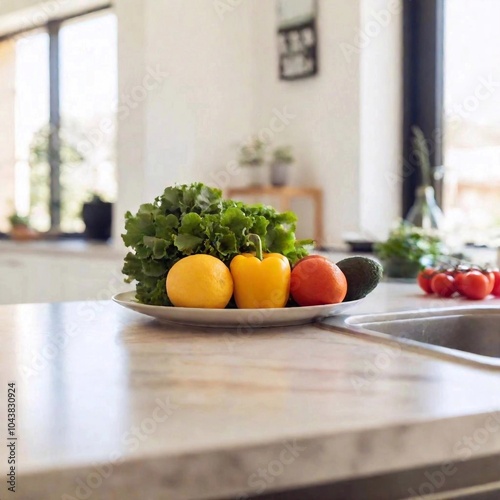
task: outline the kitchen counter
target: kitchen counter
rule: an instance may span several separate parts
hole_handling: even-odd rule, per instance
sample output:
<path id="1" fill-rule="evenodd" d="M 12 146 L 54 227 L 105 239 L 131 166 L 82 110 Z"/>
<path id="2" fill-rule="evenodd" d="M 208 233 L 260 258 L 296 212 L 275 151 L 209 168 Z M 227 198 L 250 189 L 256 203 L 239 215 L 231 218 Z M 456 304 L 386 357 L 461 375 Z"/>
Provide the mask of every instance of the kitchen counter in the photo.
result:
<path id="1" fill-rule="evenodd" d="M 94 499 L 169 499 L 242 498 L 259 493 L 331 483 L 448 462 L 459 463 L 465 459 L 500 455 L 500 425 L 492 429 L 491 418 L 500 423 L 500 371 L 484 370 L 409 351 L 392 351 L 388 346 L 320 328 L 316 325 L 258 330 L 248 334 L 233 331 L 165 326 L 106 301 L 0 306 L 2 406 L 6 399 L 6 382 L 16 382 L 17 428 L 17 499 L 89 498 Z M 463 302 L 424 297 L 414 285 L 384 284 L 351 312 L 379 312 L 449 305 Z M 3 428 L 0 450 L 0 474 L 5 478 L 8 449 Z M 500 300 L 494 298 L 487 303 L 500 306 Z M 3 478 L 0 493 L 7 487 Z M 473 435 L 472 443 L 463 440 Z"/>
<path id="2" fill-rule="evenodd" d="M 27 255 L 46 255 L 56 257 L 79 257 L 83 256 L 93 258 L 122 260 L 126 253 L 125 248 L 121 245 L 117 247 L 110 243 L 88 241 L 81 239 L 42 240 L 24 241 L 4 240 L 0 241 L 0 255 L 4 254 Z"/>

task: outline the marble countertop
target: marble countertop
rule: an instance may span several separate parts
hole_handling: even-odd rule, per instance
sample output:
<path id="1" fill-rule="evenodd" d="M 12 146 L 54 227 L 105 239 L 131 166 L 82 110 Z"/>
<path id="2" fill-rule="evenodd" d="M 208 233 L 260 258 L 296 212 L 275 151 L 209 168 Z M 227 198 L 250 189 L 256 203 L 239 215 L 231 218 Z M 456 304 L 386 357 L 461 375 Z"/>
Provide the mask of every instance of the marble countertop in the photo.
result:
<path id="1" fill-rule="evenodd" d="M 6 403 L 6 382 L 16 382 L 17 428 L 17 495 L 18 499 L 45 498 L 139 499 L 175 499 L 239 498 L 276 489 L 294 488 L 462 459 L 500 454 L 500 426 L 493 427 L 490 422 L 500 422 L 500 372 L 484 370 L 404 350 L 394 357 L 384 345 L 309 325 L 290 328 L 263 329 L 247 335 L 231 331 L 166 326 L 106 301 L 93 302 L 0 306 L 2 406 Z M 424 297 L 415 285 L 383 284 L 352 312 L 375 312 L 443 306 L 443 301 Z M 8 450 L 3 430 L 0 451 L 0 473 L 5 479 Z M 467 444 L 465 437 L 480 435 L 480 441 Z M 1 480 L 0 497 L 7 485 Z M 461 301 L 447 300 L 445 306 Z M 498 298 L 488 304 L 500 305 Z"/>

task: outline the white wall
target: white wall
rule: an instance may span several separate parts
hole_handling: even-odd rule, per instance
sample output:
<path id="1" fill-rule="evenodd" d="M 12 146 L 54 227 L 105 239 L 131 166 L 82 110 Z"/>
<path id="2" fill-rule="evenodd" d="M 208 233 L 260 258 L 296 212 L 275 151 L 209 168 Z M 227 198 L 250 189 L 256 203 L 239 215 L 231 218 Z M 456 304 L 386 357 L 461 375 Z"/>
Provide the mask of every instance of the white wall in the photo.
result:
<path id="1" fill-rule="evenodd" d="M 137 209 L 138 204 L 152 199 L 173 183 L 200 181 L 226 188 L 224 172 L 228 163 L 235 155 L 236 145 L 253 131 L 252 112 L 256 104 L 253 93 L 252 5 L 246 0 L 229 15 L 221 19 L 212 2 L 205 0 L 145 0 L 140 4 L 135 0 L 117 0 L 116 7 L 119 24 L 119 79 L 120 95 L 141 94 L 142 81 L 148 73 L 157 76 L 157 83 L 149 85 L 144 99 L 133 103 L 129 117 L 118 119 L 119 131 L 118 143 L 119 199 L 116 208 L 116 220 L 122 222 L 124 211 Z M 117 240 L 122 228 L 118 223 L 114 229 Z"/>
<path id="2" fill-rule="evenodd" d="M 120 234 L 123 232 L 124 216 L 127 210 L 136 211 L 139 204 L 143 203 L 146 165 L 146 141 L 147 101 L 130 100 L 134 89 L 143 87 L 141 83 L 146 72 L 145 63 L 145 36 L 146 26 L 144 16 L 144 10 L 142 4 L 136 0 L 118 0 L 115 8 L 118 21 L 118 89 L 119 102 L 117 118 L 117 167 L 118 197 L 114 206 L 113 223 L 113 237 L 115 245 L 119 247 L 123 245 Z"/>
<path id="3" fill-rule="evenodd" d="M 361 117 L 360 208 L 360 229 L 379 238 L 386 237 L 392 221 L 401 215 L 402 188 L 401 184 L 402 148 L 402 0 L 363 0 L 361 12 L 361 86 Z"/>
<path id="4" fill-rule="evenodd" d="M 165 79 L 151 95 L 148 101 L 147 136 L 147 177 L 145 191 L 148 198 L 158 193 L 158 187 L 178 182 L 190 182 L 194 181 L 213 182 L 211 174 L 223 168 L 234 153 L 234 148 L 244 137 L 252 132 L 252 111 L 257 104 L 253 94 L 251 22 L 251 2 L 244 2 L 231 14 L 220 20 L 212 2 L 204 0 L 170 0 L 166 2 L 147 0 L 146 21 L 147 28 L 146 51 L 146 67 L 159 68 L 165 73 Z"/>
<path id="5" fill-rule="evenodd" d="M 257 129 L 266 126 L 271 110 L 287 108 L 294 117 L 284 131 L 276 135 L 276 143 L 292 143 L 299 158 L 294 174 L 294 183 L 322 186 L 325 194 L 326 243 L 332 245 L 341 243 L 343 234 L 349 232 L 368 232 L 380 238 L 384 237 L 393 219 L 399 215 L 400 188 L 392 175 L 399 172 L 400 157 L 401 83 L 401 0 L 320 0 L 318 4 L 319 58 L 319 74 L 312 78 L 294 82 L 279 81 L 277 73 L 278 62 L 275 37 L 276 13 L 274 2 L 255 2 L 254 28 L 255 54 L 258 68 L 256 81 Z M 363 32 L 373 33 L 372 20 L 394 3 L 397 5 L 386 24 L 374 27 L 377 35 L 364 40 Z M 309 220 L 310 214 L 303 205 L 296 207 L 301 217 Z"/>
<path id="6" fill-rule="evenodd" d="M 337 244 L 341 239 L 342 231 L 357 230 L 360 216 L 359 166 L 360 162 L 360 55 L 355 53 L 350 61 L 344 57 L 340 44 L 355 37 L 360 23 L 360 1 L 324 0 L 318 2 L 319 74 L 315 77 L 291 82 L 279 80 L 276 41 L 276 10 L 274 2 L 260 2 L 256 7 L 257 12 L 254 17 L 255 51 L 259 76 L 256 81 L 257 99 L 257 129 L 266 126 L 272 108 L 287 109 L 294 117 L 284 131 L 276 135 L 276 143 L 292 143 L 298 159 L 293 175 L 295 183 L 323 187 L 325 195 L 325 238 L 327 244 Z M 294 209 L 299 210 L 299 216 L 310 220 L 310 215 L 302 204 Z"/>

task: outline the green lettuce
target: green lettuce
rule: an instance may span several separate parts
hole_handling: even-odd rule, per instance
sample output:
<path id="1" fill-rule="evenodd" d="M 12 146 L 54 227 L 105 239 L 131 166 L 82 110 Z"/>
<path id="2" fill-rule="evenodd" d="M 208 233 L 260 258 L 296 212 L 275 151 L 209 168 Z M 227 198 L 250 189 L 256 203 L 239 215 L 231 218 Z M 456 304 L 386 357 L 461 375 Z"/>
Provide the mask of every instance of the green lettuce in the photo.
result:
<path id="1" fill-rule="evenodd" d="M 222 198 L 222 191 L 199 183 L 169 187 L 151 203 L 143 204 L 135 215 L 128 211 L 125 216 L 125 232 L 122 236 L 125 245 L 132 249 L 125 258 L 123 269 L 127 282 L 136 282 L 136 297 L 141 303 L 155 305 L 171 305 L 166 292 L 165 282 L 168 271 L 178 261 L 184 257 L 195 254 L 207 254 L 220 258 L 228 267 L 234 255 L 254 250 L 247 236 L 252 233 L 261 236 L 263 251 L 281 253 L 293 264 L 308 253 L 307 246 L 313 244 L 311 240 L 296 240 L 295 233 L 297 218 L 292 212 L 279 213 L 272 207 L 261 205 L 250 205 Z"/>

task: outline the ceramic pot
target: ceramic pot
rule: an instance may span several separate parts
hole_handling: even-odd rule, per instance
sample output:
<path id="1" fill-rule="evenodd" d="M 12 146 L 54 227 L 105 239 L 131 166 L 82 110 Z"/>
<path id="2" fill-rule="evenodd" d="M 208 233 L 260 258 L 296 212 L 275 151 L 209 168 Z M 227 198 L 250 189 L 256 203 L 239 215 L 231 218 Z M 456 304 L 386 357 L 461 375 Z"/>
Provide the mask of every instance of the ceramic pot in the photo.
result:
<path id="1" fill-rule="evenodd" d="M 289 174 L 290 164 L 281 162 L 275 162 L 271 164 L 271 184 L 276 187 L 283 186 L 287 185 L 289 181 Z"/>
<path id="2" fill-rule="evenodd" d="M 11 239 L 17 241 L 30 241 L 39 238 L 39 233 L 32 229 L 26 226 L 22 225 L 16 225 L 12 227 L 10 233 Z"/>
<path id="3" fill-rule="evenodd" d="M 88 240 L 107 241 L 111 235 L 112 213 L 112 208 L 113 204 L 108 202 L 99 201 L 90 202 L 83 205 L 82 215 L 85 226 L 85 234 Z"/>
<path id="4" fill-rule="evenodd" d="M 383 261 L 383 265 L 385 274 L 388 278 L 404 278 L 411 279 L 416 278 L 421 268 L 421 263 L 412 261 L 398 257 L 394 257 Z"/>

